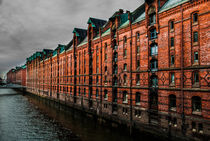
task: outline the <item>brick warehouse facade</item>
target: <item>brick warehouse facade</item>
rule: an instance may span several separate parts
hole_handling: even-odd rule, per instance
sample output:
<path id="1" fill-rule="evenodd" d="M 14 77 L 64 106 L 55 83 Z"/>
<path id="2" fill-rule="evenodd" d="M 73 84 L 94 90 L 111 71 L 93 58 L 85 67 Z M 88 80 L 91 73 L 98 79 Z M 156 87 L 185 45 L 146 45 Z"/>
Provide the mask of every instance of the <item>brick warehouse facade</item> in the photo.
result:
<path id="1" fill-rule="evenodd" d="M 7 83 L 11 83 L 20 85 L 25 86 L 26 86 L 26 65 L 24 65 L 20 67 L 16 67 L 15 69 L 11 69 L 7 74 Z"/>
<path id="2" fill-rule="evenodd" d="M 98 115 L 100 117 L 109 119 L 141 129 L 151 129 L 145 127 L 159 127 L 157 132 L 165 132 L 171 135 L 177 136 L 185 134 L 189 137 L 194 137 L 201 138 L 210 136 L 210 95 L 209 82 L 210 78 L 209 74 L 210 68 L 209 25 L 209 0 L 146 0 L 144 4 L 139 7 L 133 12 L 120 10 L 116 12 L 107 21 L 90 17 L 88 21 L 88 29 L 83 29 L 75 28 L 73 31 L 73 38 L 68 45 L 60 45 L 54 50 L 44 49 L 43 51 L 34 53 L 31 57 L 27 58 L 27 91 L 38 95 L 44 97 L 50 98 Z"/>

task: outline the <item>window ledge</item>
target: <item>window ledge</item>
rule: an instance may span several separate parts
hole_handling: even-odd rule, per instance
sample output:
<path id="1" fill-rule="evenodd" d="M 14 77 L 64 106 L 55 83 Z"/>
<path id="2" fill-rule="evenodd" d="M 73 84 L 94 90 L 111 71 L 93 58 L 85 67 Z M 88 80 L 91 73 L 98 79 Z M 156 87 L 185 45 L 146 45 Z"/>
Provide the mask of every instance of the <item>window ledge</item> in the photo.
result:
<path id="1" fill-rule="evenodd" d="M 139 106 L 140 104 L 140 102 L 138 102 L 135 104 Z"/>
<path id="2" fill-rule="evenodd" d="M 201 111 L 193 111 L 192 113 L 193 115 L 197 115 L 201 116 L 202 115 Z"/>
<path id="3" fill-rule="evenodd" d="M 172 83 L 171 82 L 169 86 L 171 87 L 175 87 L 175 82 Z"/>
<path id="4" fill-rule="evenodd" d="M 169 50 L 174 50 L 176 48 L 173 46 L 169 48 L 171 49 Z"/>
<path id="5" fill-rule="evenodd" d="M 174 29 L 170 29 L 170 32 L 174 32 Z"/>
<path id="6" fill-rule="evenodd" d="M 193 42 L 193 46 L 197 46 L 198 44 L 198 42 Z"/>
<path id="7" fill-rule="evenodd" d="M 195 63 L 194 61 L 193 66 L 195 66 L 199 65 L 198 61 L 196 62 Z"/>
<path id="8" fill-rule="evenodd" d="M 194 21 L 192 25 L 194 26 L 198 25 L 198 21 L 195 22 Z"/>
<path id="9" fill-rule="evenodd" d="M 176 112 L 177 111 L 176 107 L 172 107 L 171 106 L 170 111 Z"/>
<path id="10" fill-rule="evenodd" d="M 195 88 L 199 88 L 200 87 L 199 82 L 197 82 L 193 84 L 192 87 Z"/>
<path id="11" fill-rule="evenodd" d="M 127 101 L 123 101 L 123 104 L 127 104 L 129 102 Z"/>

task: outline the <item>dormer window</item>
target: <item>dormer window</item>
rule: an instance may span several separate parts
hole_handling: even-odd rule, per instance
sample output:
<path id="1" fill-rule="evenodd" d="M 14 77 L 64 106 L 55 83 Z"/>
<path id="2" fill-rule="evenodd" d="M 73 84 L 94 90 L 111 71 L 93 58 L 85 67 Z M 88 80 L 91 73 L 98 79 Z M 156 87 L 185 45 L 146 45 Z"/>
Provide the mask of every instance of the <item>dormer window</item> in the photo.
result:
<path id="1" fill-rule="evenodd" d="M 148 11 L 149 19 L 149 24 L 150 26 L 155 24 L 156 22 L 156 11 L 155 7 L 151 6 L 153 7 L 150 7 Z"/>
<path id="2" fill-rule="evenodd" d="M 153 13 L 149 15 L 149 25 L 154 25 L 156 22 L 156 15 L 157 14 Z"/>
<path id="3" fill-rule="evenodd" d="M 198 13 L 194 13 L 193 16 L 193 23 L 197 23 L 198 21 Z"/>
<path id="4" fill-rule="evenodd" d="M 174 30 L 174 21 L 170 21 L 170 30 Z"/>

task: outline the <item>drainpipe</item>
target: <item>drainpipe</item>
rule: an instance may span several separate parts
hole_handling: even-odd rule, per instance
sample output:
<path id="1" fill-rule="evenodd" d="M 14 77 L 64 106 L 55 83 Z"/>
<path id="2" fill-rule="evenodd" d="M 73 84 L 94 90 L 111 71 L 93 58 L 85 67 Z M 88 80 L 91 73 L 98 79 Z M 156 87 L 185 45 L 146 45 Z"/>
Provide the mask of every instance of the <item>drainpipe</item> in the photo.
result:
<path id="1" fill-rule="evenodd" d="M 132 133 L 133 122 L 133 118 L 132 103 L 133 103 L 132 100 L 133 96 L 132 98 L 132 35 L 133 37 L 132 28 L 132 18 L 130 12 L 131 11 L 127 11 L 128 15 L 129 25 L 131 34 L 130 45 L 130 136 Z"/>
<path id="2" fill-rule="evenodd" d="M 183 40 L 183 9 L 182 4 L 180 8 L 181 14 L 181 89 L 182 105 L 182 116 L 181 114 L 182 120 L 182 132 L 184 135 L 186 131 L 185 126 L 185 120 L 184 105 L 184 90 L 183 92 L 184 84 L 184 55 Z"/>

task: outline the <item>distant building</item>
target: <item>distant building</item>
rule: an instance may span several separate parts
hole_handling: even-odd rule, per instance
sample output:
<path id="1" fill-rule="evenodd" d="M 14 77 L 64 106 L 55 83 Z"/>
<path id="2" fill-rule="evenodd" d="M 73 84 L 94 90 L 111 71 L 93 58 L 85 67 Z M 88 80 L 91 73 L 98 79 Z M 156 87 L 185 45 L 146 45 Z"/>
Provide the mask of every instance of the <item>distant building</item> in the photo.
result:
<path id="1" fill-rule="evenodd" d="M 24 65 L 20 67 L 16 67 L 16 69 L 11 69 L 7 74 L 7 83 L 18 84 L 24 86 L 26 86 L 26 65 Z"/>

